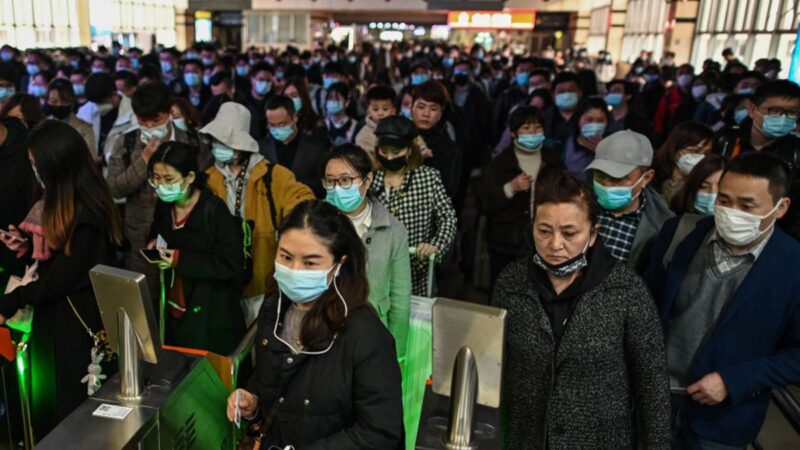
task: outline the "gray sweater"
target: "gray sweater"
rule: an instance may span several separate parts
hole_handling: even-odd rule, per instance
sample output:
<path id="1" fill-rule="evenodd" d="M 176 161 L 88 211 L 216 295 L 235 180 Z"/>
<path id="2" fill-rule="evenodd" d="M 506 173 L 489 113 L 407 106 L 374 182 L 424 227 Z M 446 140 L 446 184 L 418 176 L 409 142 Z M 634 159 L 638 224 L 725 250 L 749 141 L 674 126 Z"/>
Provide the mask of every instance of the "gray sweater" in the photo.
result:
<path id="1" fill-rule="evenodd" d="M 553 450 L 598 449 L 620 450 L 635 448 L 637 439 L 644 449 L 669 449 L 670 429 L 670 407 L 663 335 L 652 298 L 641 280 L 623 264 L 617 264 L 606 278 L 579 299 L 560 343 L 556 350 L 550 324 L 524 262 L 515 262 L 506 269 L 497 282 L 492 303 L 508 310 L 506 358 L 503 391 L 505 448 L 513 450 L 541 449 L 548 448 Z"/>

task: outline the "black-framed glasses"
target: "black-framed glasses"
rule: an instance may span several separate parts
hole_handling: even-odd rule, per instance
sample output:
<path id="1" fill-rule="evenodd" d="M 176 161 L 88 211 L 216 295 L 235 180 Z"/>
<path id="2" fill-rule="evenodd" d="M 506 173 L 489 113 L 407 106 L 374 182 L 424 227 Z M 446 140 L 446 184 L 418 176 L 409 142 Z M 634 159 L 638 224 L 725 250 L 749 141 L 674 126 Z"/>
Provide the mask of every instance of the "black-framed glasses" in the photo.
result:
<path id="1" fill-rule="evenodd" d="M 325 178 L 321 179 L 323 188 L 329 191 L 334 190 L 337 185 L 344 189 L 350 188 L 355 184 L 355 180 L 362 178 L 359 176 L 355 177 L 343 176 L 339 178 Z M 356 185 L 360 186 L 361 182 Z"/>
<path id="2" fill-rule="evenodd" d="M 782 116 L 784 115 L 791 119 L 797 119 L 800 114 L 800 110 L 793 108 L 772 107 L 764 108 L 765 112 L 766 110 L 766 115 L 771 116 Z"/>

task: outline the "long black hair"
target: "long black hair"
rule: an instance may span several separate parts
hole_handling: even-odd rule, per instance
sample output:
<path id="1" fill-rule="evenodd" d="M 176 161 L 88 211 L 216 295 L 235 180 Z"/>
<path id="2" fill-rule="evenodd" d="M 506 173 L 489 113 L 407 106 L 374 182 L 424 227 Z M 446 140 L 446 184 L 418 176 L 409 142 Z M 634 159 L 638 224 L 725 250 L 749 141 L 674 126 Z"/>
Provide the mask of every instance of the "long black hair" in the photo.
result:
<path id="1" fill-rule="evenodd" d="M 278 237 L 290 230 L 307 230 L 324 243 L 337 263 L 341 263 L 338 276 L 335 280 L 336 288 L 332 284 L 314 304 L 311 310 L 307 312 L 303 322 L 301 335 L 304 346 L 313 351 L 322 350 L 328 345 L 333 337 L 344 325 L 346 319 L 344 306 L 338 296 L 337 287 L 347 305 L 349 313 L 361 307 L 370 307 L 368 300 L 369 287 L 366 271 L 366 250 L 350 219 L 329 203 L 317 200 L 308 200 L 295 207 L 279 228 Z"/>
<path id="2" fill-rule="evenodd" d="M 188 144 L 176 141 L 169 141 L 161 144 L 148 162 L 148 176 L 152 176 L 155 164 L 162 163 L 172 167 L 184 177 L 186 177 L 191 173 L 195 173 L 195 180 L 191 185 L 186 195 L 192 195 L 194 189 L 203 190 L 206 186 L 206 176 L 205 172 L 200 171 L 197 156 L 197 152 L 193 147 Z"/>

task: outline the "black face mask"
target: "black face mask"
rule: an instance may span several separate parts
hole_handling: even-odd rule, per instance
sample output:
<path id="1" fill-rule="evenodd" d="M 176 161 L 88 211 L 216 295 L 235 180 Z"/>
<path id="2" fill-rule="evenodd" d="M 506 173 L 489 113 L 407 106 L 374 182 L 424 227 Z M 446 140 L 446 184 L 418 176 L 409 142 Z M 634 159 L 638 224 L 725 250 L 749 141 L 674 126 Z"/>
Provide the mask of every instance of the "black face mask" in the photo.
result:
<path id="1" fill-rule="evenodd" d="M 379 161 L 382 167 L 388 171 L 393 172 L 399 171 L 401 169 L 406 166 L 407 160 L 407 156 L 405 156 L 389 160 L 379 153 L 376 153 L 377 160 Z"/>
<path id="2" fill-rule="evenodd" d="M 454 80 L 455 84 L 459 86 L 463 86 L 466 85 L 469 81 L 469 76 L 466 74 L 458 74 L 454 76 Z"/>
<path id="3" fill-rule="evenodd" d="M 72 112 L 71 106 L 67 105 L 60 105 L 58 106 L 47 103 L 43 106 L 43 111 L 45 115 L 54 117 L 59 120 L 63 120 L 69 116 Z"/>

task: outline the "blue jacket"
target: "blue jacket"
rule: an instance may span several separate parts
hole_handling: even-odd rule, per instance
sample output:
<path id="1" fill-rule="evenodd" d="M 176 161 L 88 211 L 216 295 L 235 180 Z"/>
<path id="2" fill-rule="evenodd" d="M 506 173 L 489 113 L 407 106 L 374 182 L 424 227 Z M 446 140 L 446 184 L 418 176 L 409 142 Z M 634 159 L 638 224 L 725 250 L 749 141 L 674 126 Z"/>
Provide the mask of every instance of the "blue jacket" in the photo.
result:
<path id="1" fill-rule="evenodd" d="M 769 403 L 771 389 L 800 382 L 800 275 L 800 245 L 777 227 L 769 241 L 723 313 L 713 331 L 699 351 L 692 369 L 692 383 L 713 372 L 720 372 L 728 391 L 728 398 L 717 406 L 706 406 L 690 401 L 685 416 L 693 431 L 704 438 L 731 445 L 744 446 L 755 440 L 764 421 Z M 658 306 L 662 326 L 666 328 L 674 304 L 691 261 L 714 226 L 713 218 L 702 219 L 678 246 L 667 269 L 663 268 L 662 259 L 676 231 L 678 218 L 666 222 L 654 246 L 650 265 L 645 276 Z"/>

